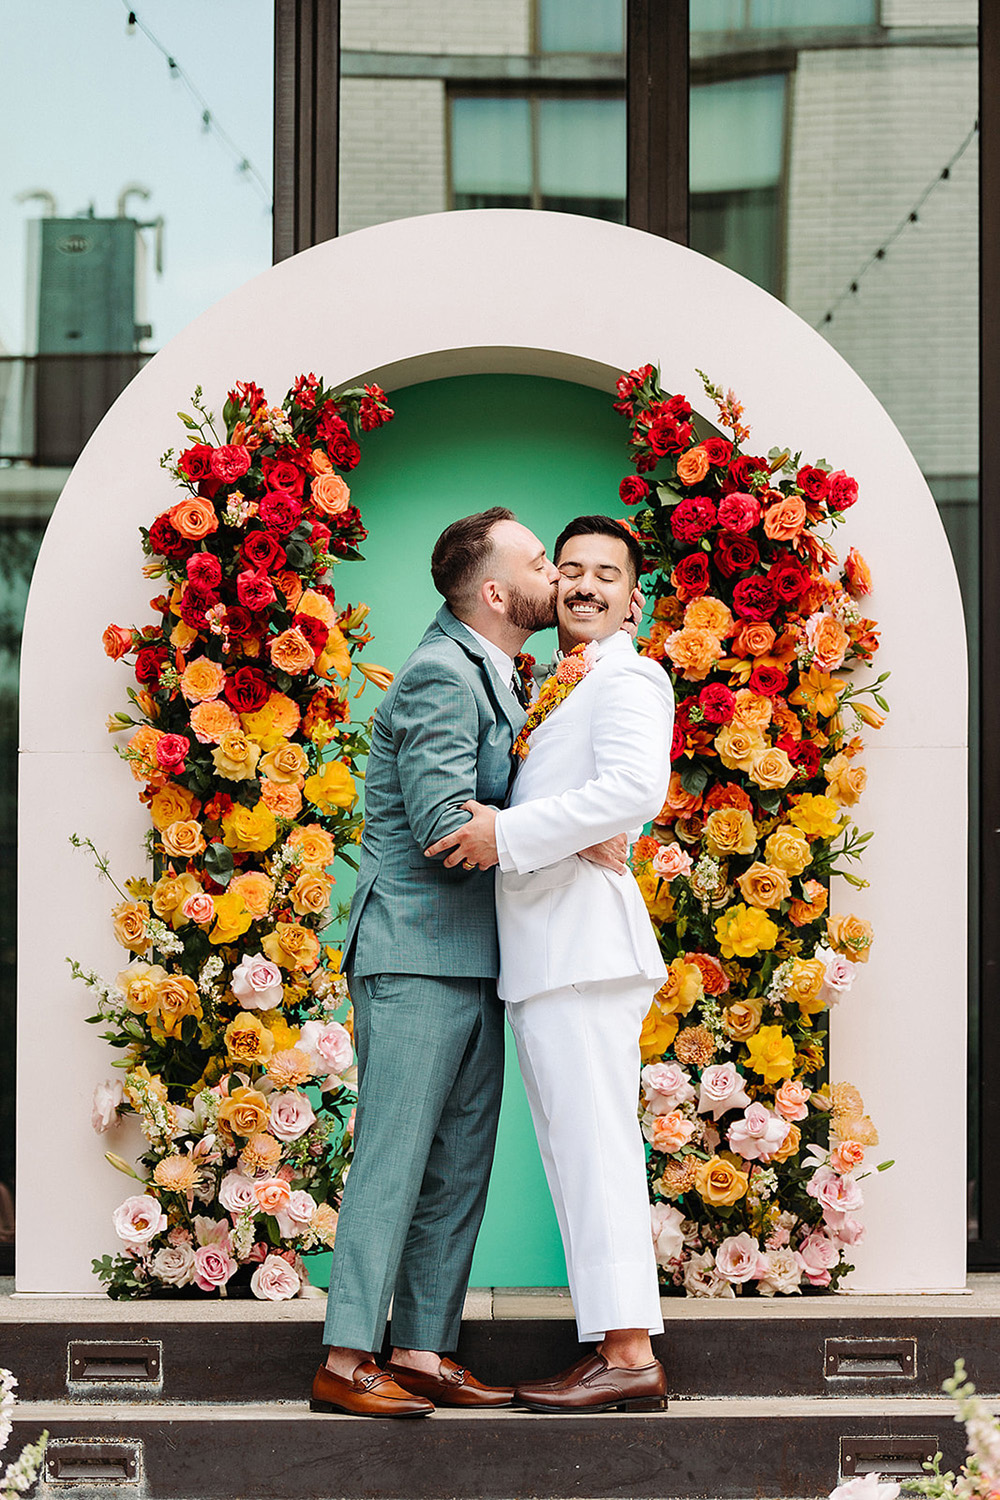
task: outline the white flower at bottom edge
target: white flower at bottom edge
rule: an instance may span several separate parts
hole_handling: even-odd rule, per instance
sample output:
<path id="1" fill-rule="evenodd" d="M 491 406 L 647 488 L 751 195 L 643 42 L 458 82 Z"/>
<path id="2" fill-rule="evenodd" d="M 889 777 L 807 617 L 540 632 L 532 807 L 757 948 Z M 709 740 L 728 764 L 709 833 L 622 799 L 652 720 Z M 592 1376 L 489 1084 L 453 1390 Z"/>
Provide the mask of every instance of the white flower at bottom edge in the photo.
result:
<path id="1" fill-rule="evenodd" d="M 862 1477 L 857 1477 L 838 1487 L 830 1494 L 829 1500 L 897 1500 L 901 1490 L 900 1484 L 894 1483 L 881 1483 L 881 1476 L 875 1473 L 869 1473 Z"/>
<path id="2" fill-rule="evenodd" d="M 758 1291 L 765 1296 L 780 1294 L 786 1295 L 798 1292 L 802 1276 L 802 1267 L 791 1247 L 785 1246 L 764 1252 L 766 1270 L 758 1282 Z"/>
<path id="3" fill-rule="evenodd" d="M 667 1266 L 680 1259 L 684 1250 L 683 1214 L 676 1206 L 668 1204 L 651 1205 L 651 1226 L 655 1259 L 658 1265 Z"/>
<path id="4" fill-rule="evenodd" d="M 195 1267 L 195 1251 L 193 1245 L 188 1243 L 163 1247 L 157 1251 L 150 1263 L 151 1272 L 159 1280 L 167 1285 L 181 1286 L 189 1283 L 194 1279 Z"/>
<path id="5" fill-rule="evenodd" d="M 287 1300 L 296 1296 L 301 1289 L 301 1278 L 292 1266 L 282 1257 L 275 1255 L 269 1255 L 251 1276 L 251 1289 L 255 1297 L 265 1300 Z"/>
<path id="6" fill-rule="evenodd" d="M 98 1133 L 104 1133 L 120 1119 L 118 1112 L 123 1100 L 123 1085 L 119 1079 L 98 1084 L 94 1091 L 91 1118 L 92 1128 Z"/>
<path id="7" fill-rule="evenodd" d="M 693 1255 L 684 1263 L 683 1282 L 687 1296 L 720 1299 L 731 1299 L 735 1297 L 734 1287 L 717 1273 L 711 1251 L 706 1251 L 700 1254 Z"/>

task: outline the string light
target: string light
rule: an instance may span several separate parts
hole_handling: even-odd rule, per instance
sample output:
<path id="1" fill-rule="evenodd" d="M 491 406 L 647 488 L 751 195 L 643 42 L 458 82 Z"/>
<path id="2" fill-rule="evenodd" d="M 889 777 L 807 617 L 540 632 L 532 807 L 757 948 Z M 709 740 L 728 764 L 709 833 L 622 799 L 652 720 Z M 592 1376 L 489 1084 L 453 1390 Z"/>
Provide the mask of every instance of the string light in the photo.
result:
<path id="1" fill-rule="evenodd" d="M 266 180 L 250 158 L 246 155 L 218 122 L 207 101 L 175 58 L 126 3 L 127 16 L 126 31 L 131 36 L 137 28 L 159 52 L 166 61 L 170 77 L 181 82 L 186 88 L 200 108 L 203 133 L 215 135 L 228 151 L 235 161 L 238 174 L 250 180 L 261 195 L 269 211 L 273 208 L 271 194 Z"/>
<path id="2" fill-rule="evenodd" d="M 939 184 L 950 180 L 954 168 L 978 134 L 979 124 L 978 118 L 958 149 L 943 168 L 935 176 L 923 192 L 913 207 L 884 241 L 866 260 L 852 278 L 845 289 L 832 303 L 821 319 L 813 326 L 821 330 L 833 322 L 835 314 L 847 299 L 858 294 L 862 279 L 875 263 L 885 260 L 889 250 L 909 226 L 919 222 L 920 211 Z"/>

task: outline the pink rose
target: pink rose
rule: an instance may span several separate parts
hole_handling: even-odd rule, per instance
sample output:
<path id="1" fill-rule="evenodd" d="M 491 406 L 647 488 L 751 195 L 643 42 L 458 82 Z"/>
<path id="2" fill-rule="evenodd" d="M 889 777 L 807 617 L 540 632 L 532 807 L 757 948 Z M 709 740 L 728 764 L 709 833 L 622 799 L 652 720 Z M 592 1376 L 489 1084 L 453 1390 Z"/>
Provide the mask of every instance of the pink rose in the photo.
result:
<path id="1" fill-rule="evenodd" d="M 827 1230 L 839 1245 L 851 1246 L 859 1244 L 865 1239 L 866 1229 L 862 1222 L 849 1213 L 838 1215 L 826 1214 Z"/>
<path id="2" fill-rule="evenodd" d="M 158 1233 L 167 1228 L 167 1219 L 157 1199 L 149 1195 L 135 1195 L 127 1199 L 114 1211 L 113 1221 L 116 1234 L 129 1248 L 140 1248 L 150 1242 Z"/>
<path id="3" fill-rule="evenodd" d="M 718 525 L 724 530 L 745 534 L 751 531 L 759 522 L 761 515 L 761 507 L 756 498 L 750 494 L 734 491 L 720 501 L 718 509 Z"/>
<path id="4" fill-rule="evenodd" d="M 316 1200 L 307 1191 L 299 1190 L 291 1193 L 285 1209 L 276 1215 L 279 1231 L 283 1238 L 292 1238 L 302 1234 L 310 1224 L 317 1207 Z"/>
<path id="5" fill-rule="evenodd" d="M 827 1210 L 834 1214 L 850 1213 L 862 1206 L 863 1195 L 858 1183 L 853 1177 L 840 1175 L 827 1166 L 821 1166 L 812 1175 L 806 1187 L 806 1192 L 820 1203 L 826 1217 Z"/>
<path id="6" fill-rule="evenodd" d="M 280 968 L 262 954 L 252 955 L 244 954 L 241 962 L 232 973 L 231 989 L 244 1009 L 270 1010 L 280 1005 L 283 995 L 283 982 Z"/>
<path id="7" fill-rule="evenodd" d="M 819 997 L 829 1006 L 837 1004 L 842 996 L 850 991 L 853 985 L 857 970 L 856 964 L 822 944 L 815 949 L 815 957 L 825 964 L 825 971 Z"/>
<path id="8" fill-rule="evenodd" d="M 678 1111 L 674 1110 L 664 1114 L 647 1114 L 642 1120 L 642 1132 L 655 1151 L 668 1154 L 676 1152 L 689 1142 L 694 1132 L 694 1123 Z"/>
<path id="9" fill-rule="evenodd" d="M 331 1022 L 325 1025 L 315 1021 L 309 1021 L 303 1027 L 297 1047 L 308 1055 L 313 1062 L 316 1073 L 329 1075 L 322 1086 L 324 1090 L 340 1086 L 339 1076 L 352 1066 L 354 1059 L 353 1046 L 350 1035 L 339 1022 Z"/>
<path id="10" fill-rule="evenodd" d="M 287 1300 L 297 1295 L 301 1287 L 301 1278 L 293 1267 L 283 1258 L 273 1254 L 268 1256 L 251 1277 L 251 1289 L 256 1297 L 263 1300 Z"/>
<path id="11" fill-rule="evenodd" d="M 750 1105 L 742 1119 L 735 1120 L 729 1127 L 727 1135 L 730 1146 L 747 1160 L 769 1161 L 788 1137 L 790 1126 L 788 1122 L 770 1111 L 758 1101 Z"/>
<path id="12" fill-rule="evenodd" d="M 758 1241 L 745 1232 L 724 1240 L 716 1252 L 715 1265 L 717 1273 L 731 1283 L 745 1283 L 765 1273 L 767 1263 L 766 1258 L 761 1255 Z"/>
<path id="13" fill-rule="evenodd" d="M 98 1133 L 103 1133 L 119 1121 L 119 1111 L 123 1098 L 123 1087 L 119 1079 L 98 1084 L 94 1091 L 91 1118 L 92 1128 Z"/>
<path id="14" fill-rule="evenodd" d="M 223 1176 L 219 1189 L 218 1198 L 222 1207 L 235 1216 L 251 1206 L 256 1207 L 257 1203 L 254 1180 L 233 1169 Z"/>
<path id="15" fill-rule="evenodd" d="M 839 1249 L 829 1237 L 821 1230 L 817 1229 L 804 1238 L 796 1252 L 804 1275 L 811 1285 L 823 1286 L 830 1285 L 830 1270 L 837 1265 L 840 1257 Z"/>
<path id="16" fill-rule="evenodd" d="M 214 449 L 211 453 L 209 462 L 213 475 L 224 483 L 232 483 L 246 474 L 250 466 L 250 453 L 244 445 L 226 444 Z"/>
<path id="17" fill-rule="evenodd" d="M 797 1080 L 786 1080 L 777 1091 L 775 1097 L 775 1109 L 786 1121 L 797 1121 L 806 1118 L 808 1113 L 807 1102 L 812 1092 Z"/>
<path id="18" fill-rule="evenodd" d="M 744 1088 L 744 1079 L 731 1061 L 706 1068 L 701 1075 L 699 1098 L 697 1108 L 699 1113 L 711 1112 L 715 1121 L 728 1110 L 735 1108 L 746 1108 L 751 1102 Z"/>
<path id="19" fill-rule="evenodd" d="M 306 1095 L 293 1091 L 272 1094 L 270 1105 L 270 1131 L 280 1141 L 289 1142 L 296 1140 L 306 1132 L 315 1121 L 315 1114 Z"/>
<path id="20" fill-rule="evenodd" d="M 184 916 L 199 925 L 206 926 L 213 921 L 215 914 L 215 906 L 213 898 L 208 893 L 200 892 L 187 898 L 182 905 L 181 910 Z"/>
<path id="21" fill-rule="evenodd" d="M 254 1192 L 258 1205 L 263 1213 L 273 1215 L 286 1210 L 291 1194 L 287 1181 L 279 1177 L 274 1177 L 254 1183 Z"/>
<path id="22" fill-rule="evenodd" d="M 236 1271 L 237 1263 L 230 1254 L 226 1246 L 215 1244 L 199 1245 L 194 1254 L 194 1280 L 199 1289 L 208 1292 L 224 1285 Z"/>
<path id="23" fill-rule="evenodd" d="M 667 1266 L 679 1261 L 682 1257 L 684 1248 L 683 1213 L 673 1204 L 656 1204 L 651 1206 L 651 1228 L 654 1247 L 654 1253 L 657 1264 Z"/>
<path id="24" fill-rule="evenodd" d="M 268 607 L 275 602 L 276 592 L 267 575 L 253 570 L 245 570 L 237 576 L 237 594 L 240 604 L 253 613 Z"/>
<path id="25" fill-rule="evenodd" d="M 694 1091 L 687 1073 L 677 1062 L 665 1063 L 661 1062 L 644 1066 L 641 1075 L 641 1082 L 649 1113 L 661 1114 L 693 1100 Z"/>
<path id="26" fill-rule="evenodd" d="M 678 876 L 690 874 L 692 867 L 692 857 L 676 842 L 659 847 L 652 861 L 652 871 L 661 878 L 671 881 Z"/>

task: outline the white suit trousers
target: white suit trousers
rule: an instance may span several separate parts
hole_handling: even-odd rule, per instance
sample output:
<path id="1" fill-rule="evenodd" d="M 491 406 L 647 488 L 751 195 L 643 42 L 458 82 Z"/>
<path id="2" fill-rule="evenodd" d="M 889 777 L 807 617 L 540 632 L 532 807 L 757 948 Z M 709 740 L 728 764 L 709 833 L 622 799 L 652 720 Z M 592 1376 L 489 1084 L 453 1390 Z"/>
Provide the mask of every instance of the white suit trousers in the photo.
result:
<path id="1" fill-rule="evenodd" d="M 637 1116 L 640 1061 L 639 1036 L 656 984 L 642 977 L 574 985 L 506 1005 L 539 1146 L 560 1228 L 580 1342 L 600 1341 L 609 1329 L 646 1327 L 652 1335 L 663 1330 L 652 1238 L 643 1140 Z"/>

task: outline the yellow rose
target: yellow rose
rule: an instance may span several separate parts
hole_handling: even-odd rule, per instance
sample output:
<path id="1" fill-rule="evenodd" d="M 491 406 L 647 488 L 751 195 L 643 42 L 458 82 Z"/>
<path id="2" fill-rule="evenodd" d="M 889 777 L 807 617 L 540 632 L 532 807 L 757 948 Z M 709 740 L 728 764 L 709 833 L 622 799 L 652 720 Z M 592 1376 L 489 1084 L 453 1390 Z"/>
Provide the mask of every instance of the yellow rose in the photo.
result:
<path id="1" fill-rule="evenodd" d="M 262 941 L 262 949 L 271 960 L 286 970 L 311 972 L 318 964 L 320 949 L 318 938 L 314 932 L 295 923 L 285 923 L 279 922 L 272 933 L 267 934 Z"/>
<path id="2" fill-rule="evenodd" d="M 764 790 L 774 790 L 785 787 L 795 774 L 795 768 L 790 761 L 785 751 L 777 747 L 764 747 L 753 758 L 749 774 L 752 781 Z"/>
<path id="3" fill-rule="evenodd" d="M 746 958 L 755 956 L 759 951 L 773 949 L 778 941 L 779 929 L 759 908 L 747 906 L 741 902 L 729 907 L 715 922 L 714 926 L 721 953 L 727 958 L 741 957 Z"/>
<path id="4" fill-rule="evenodd" d="M 830 915 L 827 920 L 827 930 L 830 946 L 853 962 L 863 963 L 868 961 L 873 940 L 873 930 L 870 923 L 853 915 Z"/>
<path id="5" fill-rule="evenodd" d="M 210 942 L 217 945 L 234 942 L 248 930 L 253 919 L 252 913 L 248 910 L 240 893 L 228 891 L 214 897 L 216 923 L 208 934 Z"/>
<path id="6" fill-rule="evenodd" d="M 187 861 L 204 851 L 206 845 L 200 824 L 195 820 L 181 820 L 170 824 L 162 833 L 163 848 L 170 857 Z"/>
<path id="7" fill-rule="evenodd" d="M 201 892 L 201 887 L 196 877 L 191 874 L 184 874 L 178 877 L 164 877 L 159 880 L 154 888 L 152 896 L 152 907 L 157 916 L 169 923 L 175 930 L 188 921 L 181 909 L 185 901 L 191 896 Z"/>
<path id="8" fill-rule="evenodd" d="M 126 1004 L 134 1014 L 148 1014 L 155 1004 L 157 987 L 161 980 L 167 977 L 166 970 L 159 965 L 152 965 L 142 962 L 134 962 L 117 975 L 115 984 L 125 995 Z"/>
<path id="9" fill-rule="evenodd" d="M 750 772 L 755 757 L 766 747 L 759 730 L 734 722 L 723 726 L 715 737 L 714 744 L 721 761 L 728 769 Z"/>
<path id="10" fill-rule="evenodd" d="M 816 958 L 807 960 L 797 958 L 793 961 L 788 990 L 788 1000 L 798 1005 L 804 1025 L 811 1025 L 811 1017 L 826 1008 L 824 1002 L 819 998 L 826 966 Z"/>
<path id="11" fill-rule="evenodd" d="M 669 882 L 660 878 L 648 867 L 635 874 L 637 882 L 651 920 L 661 925 L 668 923 L 674 918 L 675 903 L 670 891 Z"/>
<path id="12" fill-rule="evenodd" d="M 763 1002 L 759 997 L 752 1000 L 737 1000 L 723 1010 L 722 1017 L 723 1030 L 731 1040 L 744 1041 L 756 1032 L 761 1022 Z"/>
<path id="13" fill-rule="evenodd" d="M 280 1051 L 288 1051 L 294 1048 L 301 1035 L 300 1029 L 289 1025 L 286 1019 L 278 1009 L 273 1009 L 261 1014 L 261 1020 L 271 1034 L 276 1049 Z"/>
<path id="14" fill-rule="evenodd" d="M 126 901 L 117 904 L 111 912 L 114 935 L 122 946 L 136 952 L 143 952 L 148 946 L 147 925 L 149 918 L 149 908 L 143 903 Z"/>
<path id="15" fill-rule="evenodd" d="M 236 804 L 222 816 L 223 844 L 237 852 L 264 852 L 273 845 L 277 837 L 277 825 L 273 814 L 261 801 L 252 809 Z"/>
<path id="16" fill-rule="evenodd" d="M 783 1032 L 780 1025 L 760 1026 L 756 1033 L 747 1040 L 746 1044 L 749 1054 L 748 1065 L 752 1071 L 760 1075 L 766 1084 L 771 1085 L 791 1076 L 794 1070 L 795 1047 L 792 1039 Z"/>
<path id="17" fill-rule="evenodd" d="M 261 871 L 249 871 L 233 877 L 228 887 L 228 893 L 240 896 L 252 918 L 258 920 L 264 917 L 268 912 L 274 888 L 273 881 Z"/>
<path id="18" fill-rule="evenodd" d="M 315 870 L 305 870 L 298 878 L 290 893 L 293 910 L 299 915 L 324 913 L 329 903 L 332 882 Z"/>
<path id="19" fill-rule="evenodd" d="M 832 797 L 822 795 L 802 794 L 796 798 L 793 806 L 788 815 L 790 821 L 801 830 L 811 840 L 824 839 L 833 839 L 845 825 L 838 819 L 839 807 Z"/>
<path id="20" fill-rule="evenodd" d="M 240 1086 L 235 1089 L 225 1098 L 220 1101 L 218 1112 L 218 1122 L 228 1127 L 232 1134 L 248 1138 L 264 1130 L 269 1118 L 268 1102 L 264 1095 L 250 1087 Z"/>
<path id="21" fill-rule="evenodd" d="M 768 909 L 778 908 L 782 902 L 790 897 L 791 889 L 788 875 L 780 869 L 761 862 L 755 862 L 739 877 L 736 882 L 745 901 L 752 906 Z"/>
<path id="22" fill-rule="evenodd" d="M 171 1038 L 179 1035 L 181 1024 L 188 1015 L 200 1020 L 203 1014 L 196 984 L 189 976 L 182 974 L 168 974 L 157 984 L 154 1010 L 150 1014 L 150 1028 L 153 1034 Z"/>
<path id="23" fill-rule="evenodd" d="M 679 1022 L 677 1015 L 664 1013 L 654 1002 L 644 1020 L 640 1037 L 640 1052 L 642 1060 L 646 1062 L 665 1053 L 672 1044 L 677 1033 Z"/>
<path id="24" fill-rule="evenodd" d="M 714 1156 L 698 1163 L 694 1187 L 705 1203 L 715 1207 L 730 1206 L 740 1200 L 746 1193 L 748 1185 L 748 1176 L 726 1157 Z"/>
<path id="25" fill-rule="evenodd" d="M 283 740 L 264 756 L 259 765 L 259 773 L 269 780 L 278 783 L 293 783 L 301 786 L 302 780 L 309 768 L 308 759 L 302 746 Z"/>
<path id="26" fill-rule="evenodd" d="M 150 805 L 150 812 L 153 824 L 158 830 L 163 831 L 174 822 L 191 820 L 197 817 L 201 805 L 197 798 L 185 787 L 175 782 L 170 782 L 153 795 Z"/>
<path id="27" fill-rule="evenodd" d="M 701 971 L 695 964 L 687 963 L 681 958 L 676 958 L 669 965 L 667 979 L 654 996 L 654 1003 L 665 1014 L 685 1016 L 705 998 Z"/>
<path id="28" fill-rule="evenodd" d="M 249 780 L 255 778 L 257 763 L 261 755 L 261 748 L 241 730 L 230 730 L 223 734 L 218 745 L 212 752 L 212 759 L 217 773 L 226 779 L 233 781 Z"/>
<path id="29" fill-rule="evenodd" d="M 356 784 L 348 768 L 342 761 L 332 760 L 324 764 L 321 771 L 315 773 L 305 781 L 303 789 L 306 798 L 321 810 L 328 813 L 340 808 L 350 808 L 357 799 Z"/>
<path id="30" fill-rule="evenodd" d="M 274 692 L 260 709 L 240 715 L 240 720 L 247 734 L 265 751 L 269 751 L 282 741 L 287 739 L 297 729 L 301 719 L 300 711 L 294 701 L 283 694 Z"/>
<path id="31" fill-rule="evenodd" d="M 783 824 L 773 831 L 765 844 L 765 853 L 769 864 L 785 871 L 786 875 L 799 876 L 812 860 L 812 852 L 809 842 L 798 828 Z"/>
<path id="32" fill-rule="evenodd" d="M 300 826 L 289 835 L 288 846 L 298 851 L 303 868 L 328 866 L 335 857 L 335 846 L 331 837 L 319 824 L 313 823 Z"/>
<path id="33" fill-rule="evenodd" d="M 824 768 L 824 774 L 829 785 L 829 796 L 843 806 L 854 806 L 864 792 L 867 784 L 867 773 L 865 767 L 855 763 L 842 753 L 834 757 Z"/>
<path id="34" fill-rule="evenodd" d="M 724 858 L 734 854 L 748 855 L 756 848 L 757 832 L 750 811 L 731 807 L 723 807 L 713 811 L 705 821 L 703 835 L 706 849 L 717 858 Z"/>
<path id="35" fill-rule="evenodd" d="M 271 1033 L 254 1012 L 240 1011 L 225 1029 L 224 1040 L 228 1054 L 236 1062 L 251 1064 L 264 1064 L 274 1051 L 274 1039 Z"/>

